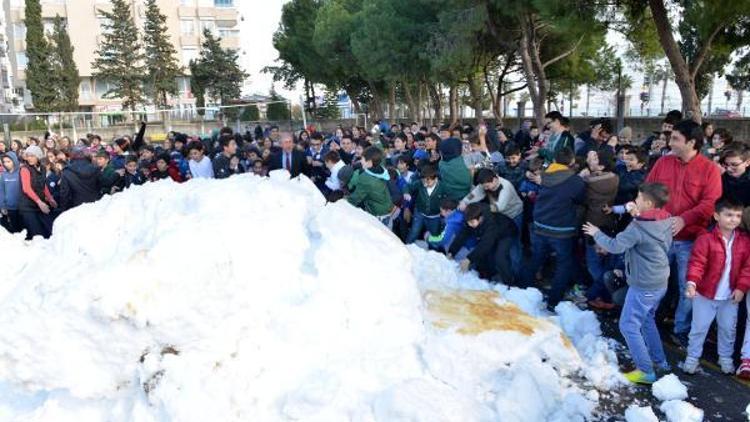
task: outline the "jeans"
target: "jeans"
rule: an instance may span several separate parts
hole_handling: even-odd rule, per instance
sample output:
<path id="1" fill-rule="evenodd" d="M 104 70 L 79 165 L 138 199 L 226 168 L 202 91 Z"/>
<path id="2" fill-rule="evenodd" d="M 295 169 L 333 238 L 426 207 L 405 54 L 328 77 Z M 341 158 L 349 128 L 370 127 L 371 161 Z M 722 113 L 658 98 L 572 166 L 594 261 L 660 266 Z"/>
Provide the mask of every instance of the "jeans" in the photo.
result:
<path id="1" fill-rule="evenodd" d="M 51 235 L 52 229 L 52 222 L 51 218 L 40 211 L 21 211 L 20 214 L 27 232 L 26 239 L 29 240 L 36 236 L 41 236 L 48 239 Z"/>
<path id="2" fill-rule="evenodd" d="M 516 226 L 517 230 L 517 234 L 512 243 L 510 249 L 510 258 L 512 271 L 514 278 L 520 278 L 521 274 L 523 254 L 522 238 L 523 226 L 523 213 L 520 213 L 519 215 L 512 219 Z"/>
<path id="3" fill-rule="evenodd" d="M 738 309 L 738 305 L 731 300 L 712 300 L 698 294 L 693 300 L 692 309 L 692 324 L 689 336 L 689 344 L 687 350 L 687 357 L 698 359 L 701 357 L 706 336 L 712 323 L 716 319 L 717 323 L 718 356 L 722 358 L 731 359 L 734 351 Z"/>
<path id="4" fill-rule="evenodd" d="M 686 298 L 684 294 L 686 286 L 686 280 L 688 263 L 692 249 L 693 241 L 674 241 L 668 253 L 670 265 L 674 264 L 677 268 L 678 296 L 678 302 L 675 314 L 675 320 L 674 333 L 687 335 L 690 331 L 691 325 L 691 319 L 692 301 Z"/>
<path id="5" fill-rule="evenodd" d="M 619 324 L 619 329 L 625 340 L 637 369 L 647 373 L 654 373 L 654 364 L 663 368 L 668 367 L 660 336 L 655 321 L 655 313 L 661 300 L 668 289 L 646 290 L 631 286 L 627 293 Z"/>
<path id="6" fill-rule="evenodd" d="M 562 299 L 565 292 L 570 284 L 573 268 L 573 254 L 574 238 L 556 238 L 543 235 L 532 232 L 531 236 L 532 252 L 533 256 L 531 266 L 526 270 L 524 285 L 529 286 L 533 285 L 537 271 L 542 267 L 547 257 L 554 251 L 556 254 L 556 262 L 552 284 L 548 300 L 548 306 L 555 307 Z"/>
<path id="7" fill-rule="evenodd" d="M 588 300 L 602 299 L 606 302 L 611 303 L 612 299 L 610 294 L 604 283 L 604 274 L 614 269 L 619 256 L 610 254 L 605 255 L 601 255 L 597 253 L 594 245 L 586 244 L 586 266 L 592 280 L 592 284 L 588 290 L 586 295 Z"/>
<path id="8" fill-rule="evenodd" d="M 747 311 L 747 322 L 745 326 L 745 331 L 743 345 L 741 352 L 741 359 L 750 359 L 750 300 L 746 297 L 744 300 Z"/>
<path id="9" fill-rule="evenodd" d="M 415 212 L 413 215 L 411 227 L 410 231 L 405 243 L 412 243 L 419 238 L 425 228 L 429 231 L 431 235 L 436 235 L 440 234 L 441 216 L 428 216 L 420 212 Z"/>

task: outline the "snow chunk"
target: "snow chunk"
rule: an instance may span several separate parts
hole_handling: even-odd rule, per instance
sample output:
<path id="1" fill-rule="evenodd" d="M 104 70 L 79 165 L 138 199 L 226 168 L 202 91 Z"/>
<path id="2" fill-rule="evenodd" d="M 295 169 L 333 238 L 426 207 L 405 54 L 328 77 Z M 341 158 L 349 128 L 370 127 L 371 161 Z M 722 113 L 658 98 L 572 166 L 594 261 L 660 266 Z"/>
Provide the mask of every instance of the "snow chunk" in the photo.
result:
<path id="1" fill-rule="evenodd" d="M 631 405 L 626 409 L 625 414 L 625 418 L 626 422 L 658 422 L 658 419 L 650 405 L 648 406 L 640 407 L 636 405 Z"/>
<path id="2" fill-rule="evenodd" d="M 663 402 L 660 406 L 660 410 L 666 414 L 668 422 L 702 422 L 704 417 L 704 411 L 687 402 L 679 400 L 670 400 Z"/>
<path id="3" fill-rule="evenodd" d="M 652 385 L 652 392 L 655 397 L 661 401 L 678 400 L 683 400 L 688 398 L 688 392 L 687 388 L 679 379 L 675 374 L 669 374 L 664 376 Z"/>
<path id="4" fill-rule="evenodd" d="M 5 257 L 0 297 L 0 420 L 48 421 L 107 421 L 384 420 L 532 420 L 565 421 L 590 419 L 600 397 L 592 387 L 618 382 L 616 360 L 591 314 L 562 307 L 559 317 L 547 317 L 540 292 L 489 285 L 472 273 L 459 273 L 456 263 L 439 254 L 405 246 L 377 220 L 344 202 L 328 204 L 307 177 L 290 180 L 283 172 L 266 179 L 244 174 L 224 180 L 194 180 L 180 185 L 167 181 L 140 186 L 63 214 L 56 222 L 52 239 L 27 242 L 0 230 L 0 249 Z"/>

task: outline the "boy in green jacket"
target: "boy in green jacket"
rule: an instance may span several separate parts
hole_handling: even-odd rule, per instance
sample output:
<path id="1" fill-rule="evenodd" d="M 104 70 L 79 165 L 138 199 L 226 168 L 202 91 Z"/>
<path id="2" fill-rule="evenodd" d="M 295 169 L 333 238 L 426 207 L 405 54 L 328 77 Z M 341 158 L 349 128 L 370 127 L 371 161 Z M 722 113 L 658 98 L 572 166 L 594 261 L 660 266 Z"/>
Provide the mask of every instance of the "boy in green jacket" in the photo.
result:
<path id="1" fill-rule="evenodd" d="M 450 138 L 441 142 L 440 146 L 441 158 L 439 165 L 439 171 L 440 179 L 449 198 L 460 202 L 472 189 L 472 176 L 461 155 L 462 149 L 461 141 L 455 138 Z"/>
<path id="2" fill-rule="evenodd" d="M 448 198 L 443 183 L 438 181 L 438 175 L 436 169 L 430 165 L 425 165 L 422 169 L 421 173 L 422 179 L 413 182 L 407 186 L 404 199 L 408 201 L 413 197 L 415 200 L 415 206 L 414 215 L 411 228 L 406 240 L 406 244 L 413 243 L 422 233 L 425 226 L 431 235 L 436 235 L 440 233 L 440 226 L 441 220 L 440 209 L 440 205 L 443 200 Z"/>
<path id="3" fill-rule="evenodd" d="M 363 152 L 362 163 L 362 170 L 355 172 L 348 186 L 352 193 L 347 199 L 349 203 L 362 209 L 379 219 L 386 227 L 392 228 L 392 217 L 394 206 L 387 185 L 390 179 L 389 173 L 382 164 L 383 156 L 383 151 L 376 147 L 369 147 Z"/>

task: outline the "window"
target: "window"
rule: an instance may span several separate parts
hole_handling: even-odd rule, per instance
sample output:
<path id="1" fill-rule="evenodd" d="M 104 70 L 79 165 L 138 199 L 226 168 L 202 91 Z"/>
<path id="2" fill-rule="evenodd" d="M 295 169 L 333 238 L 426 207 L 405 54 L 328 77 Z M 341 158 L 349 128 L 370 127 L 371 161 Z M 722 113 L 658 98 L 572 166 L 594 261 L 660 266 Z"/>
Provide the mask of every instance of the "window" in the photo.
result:
<path id="1" fill-rule="evenodd" d="M 80 95 L 82 99 L 90 99 L 91 97 L 91 84 L 89 79 L 83 79 L 80 84 L 80 90 L 79 88 Z"/>
<path id="2" fill-rule="evenodd" d="M 194 20 L 192 19 L 184 19 L 182 20 L 181 21 L 181 31 L 182 35 L 194 35 L 195 33 L 195 27 Z"/>
<path id="3" fill-rule="evenodd" d="M 14 23 L 13 26 L 14 33 L 14 37 L 17 39 L 25 39 L 26 33 L 26 28 L 24 24 L 20 23 Z"/>
<path id="4" fill-rule="evenodd" d="M 28 59 L 25 52 L 18 52 L 16 55 L 16 62 L 18 69 L 26 69 L 26 68 L 28 64 Z"/>
<path id="5" fill-rule="evenodd" d="M 190 61 L 193 60 L 197 59 L 199 55 L 198 49 L 193 47 L 183 47 L 182 50 L 182 64 L 185 66 L 189 66 Z"/>
<path id="6" fill-rule="evenodd" d="M 239 30 L 235 29 L 221 28 L 218 30 L 218 34 L 221 38 L 234 37 L 240 36 L 239 35 Z"/>
<path id="7" fill-rule="evenodd" d="M 234 7 L 234 0 L 214 0 L 214 3 L 215 7 Z"/>
<path id="8" fill-rule="evenodd" d="M 213 20 L 201 19 L 200 22 L 200 30 L 201 34 L 203 34 L 205 30 L 209 30 L 210 32 L 214 33 L 216 28 L 215 21 Z"/>

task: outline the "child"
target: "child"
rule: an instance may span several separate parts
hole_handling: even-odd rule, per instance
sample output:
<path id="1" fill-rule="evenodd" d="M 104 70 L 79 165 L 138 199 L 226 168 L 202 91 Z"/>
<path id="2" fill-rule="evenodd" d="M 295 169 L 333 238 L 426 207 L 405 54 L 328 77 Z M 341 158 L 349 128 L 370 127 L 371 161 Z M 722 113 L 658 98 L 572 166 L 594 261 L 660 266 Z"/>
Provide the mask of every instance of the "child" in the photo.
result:
<path id="1" fill-rule="evenodd" d="M 682 370 L 688 374 L 694 374 L 698 367 L 706 336 L 713 321 L 717 319 L 718 354 L 721 371 L 726 374 L 735 373 L 732 356 L 734 351 L 738 306 L 750 286 L 750 238 L 744 233 L 738 230 L 742 216 L 742 205 L 732 199 L 720 199 L 715 206 L 714 218 L 717 223 L 713 231 L 700 235 L 695 241 L 689 262 L 687 276 L 686 297 L 693 300 L 692 313 L 692 321 L 686 358 Z"/>
<path id="2" fill-rule="evenodd" d="M 630 382 L 641 384 L 650 384 L 656 381 L 655 365 L 658 370 L 668 370 L 668 365 L 654 317 L 660 302 L 666 293 L 670 270 L 667 254 L 672 242 L 673 218 L 661 208 L 669 201 L 669 191 L 664 185 L 657 183 L 647 183 L 640 186 L 633 212 L 636 216 L 628 227 L 614 238 L 607 236 L 591 223 L 586 223 L 582 229 L 585 233 L 593 237 L 597 245 L 614 254 L 624 253 L 626 280 L 630 287 L 627 292 L 620 319 L 619 327 L 631 353 L 636 369 L 624 375 Z"/>
<path id="3" fill-rule="evenodd" d="M 126 189 L 134 185 L 142 185 L 147 181 L 146 177 L 141 170 L 138 169 L 138 158 L 130 154 L 125 160 L 124 169 L 118 171 L 121 175 L 118 190 Z"/>
<path id="4" fill-rule="evenodd" d="M 21 191 L 21 186 L 19 172 L 20 168 L 18 159 L 15 153 L 11 151 L 6 153 L 2 157 L 2 166 L 4 171 L 0 176 L 0 224 L 4 227 L 11 233 L 19 233 L 23 228 L 18 208 Z"/>
<path id="5" fill-rule="evenodd" d="M 462 149 L 461 141 L 455 138 L 450 138 L 441 142 L 440 149 L 442 159 L 439 163 L 439 173 L 441 181 L 444 183 L 448 197 L 457 201 L 461 201 L 471 191 L 472 185 L 472 177 L 461 155 Z"/>
<path id="6" fill-rule="evenodd" d="M 750 229 L 750 174 L 747 170 L 750 163 L 750 150 L 746 147 L 738 145 L 734 145 L 724 151 L 721 158 L 721 163 L 725 170 L 722 176 L 722 191 L 724 196 L 735 200 L 742 204 L 744 208 L 742 228 L 746 230 Z"/>
<path id="7" fill-rule="evenodd" d="M 157 181 L 170 178 L 174 181 L 180 183 L 183 181 L 178 168 L 171 160 L 168 153 L 163 153 L 156 157 L 155 164 L 149 175 L 151 181 Z"/>
<path id="8" fill-rule="evenodd" d="M 510 261 L 509 250 L 515 234 L 515 226 L 511 219 L 499 213 L 492 213 L 486 204 L 472 203 L 467 206 L 464 212 L 465 224 L 450 246 L 448 257 L 453 257 L 457 254 L 470 238 L 477 238 L 477 244 L 466 257 L 460 261 L 461 270 L 465 272 L 472 268 L 478 271 L 482 277 L 489 279 L 495 282 L 505 282 L 512 279 L 512 274 L 510 270 Z"/>
<path id="9" fill-rule="evenodd" d="M 645 166 L 648 159 L 647 153 L 639 147 L 635 146 L 627 146 L 623 148 L 623 159 L 624 165 L 618 168 L 617 174 L 619 178 L 619 182 L 617 195 L 615 199 L 615 204 L 623 204 L 633 201 L 637 197 L 638 187 L 645 180 L 646 174 Z"/>
<path id="10" fill-rule="evenodd" d="M 488 154 L 486 146 L 483 146 L 478 135 L 474 134 L 469 139 L 470 151 L 462 156 L 466 166 L 473 175 L 478 169 L 492 167 L 492 163 Z"/>
<path id="11" fill-rule="evenodd" d="M 530 161 L 528 168 L 522 181 L 519 187 L 519 195 L 533 206 L 537 195 L 541 187 L 541 174 L 543 170 L 544 161 L 541 157 L 536 157 Z"/>
<path id="12" fill-rule="evenodd" d="M 95 154 L 95 163 L 100 170 L 99 180 L 100 190 L 100 195 L 104 195 L 111 194 L 117 191 L 117 187 L 120 177 L 119 173 L 117 173 L 110 161 L 110 157 L 109 153 L 103 150 L 101 150 Z"/>
<path id="13" fill-rule="evenodd" d="M 362 209 L 374 216 L 390 229 L 392 228 L 392 215 L 394 208 L 388 186 L 390 175 L 382 164 L 383 158 L 383 152 L 376 147 L 369 147 L 363 152 L 362 163 L 362 169 L 354 174 L 349 182 L 349 188 L 352 192 L 347 199 L 349 203 Z"/>
<path id="14" fill-rule="evenodd" d="M 189 165 L 190 174 L 191 178 L 205 178 L 210 179 L 214 178 L 214 172 L 212 162 L 204 153 L 204 147 L 202 143 L 198 141 L 193 141 L 188 144 L 187 150 L 190 158 Z"/>
<path id="15" fill-rule="evenodd" d="M 440 230 L 440 204 L 447 196 L 442 183 L 438 182 L 438 177 L 436 169 L 431 165 L 425 165 L 422 169 L 421 176 L 421 180 L 415 181 L 408 185 L 404 192 L 405 194 L 404 199 L 410 201 L 413 196 L 415 207 L 411 227 L 405 243 L 412 243 L 420 237 L 424 228 L 432 235 L 438 234 Z"/>
<path id="16" fill-rule="evenodd" d="M 464 213 L 457 209 L 458 202 L 450 199 L 443 199 L 440 205 L 440 216 L 444 219 L 445 223 L 443 231 L 438 235 L 429 236 L 427 240 L 429 247 L 440 251 L 448 251 L 455 237 L 464 225 Z"/>
<path id="17" fill-rule="evenodd" d="M 522 160 L 520 149 L 514 144 L 512 144 L 506 148 L 504 164 L 498 166 L 498 174 L 503 178 L 511 182 L 517 192 L 520 192 L 520 188 L 523 181 L 525 173 L 527 169 L 526 161 Z"/>
<path id="18" fill-rule="evenodd" d="M 341 185 L 338 176 L 339 171 L 345 166 L 345 164 L 337 151 L 328 151 L 324 158 L 325 165 L 329 172 L 329 175 L 325 182 L 325 186 L 329 191 L 323 193 L 326 195 L 331 192 L 341 190 Z"/>
<path id="19" fill-rule="evenodd" d="M 263 177 L 266 176 L 266 172 L 262 161 L 260 160 L 256 160 L 252 165 L 252 172 L 254 175 Z"/>

